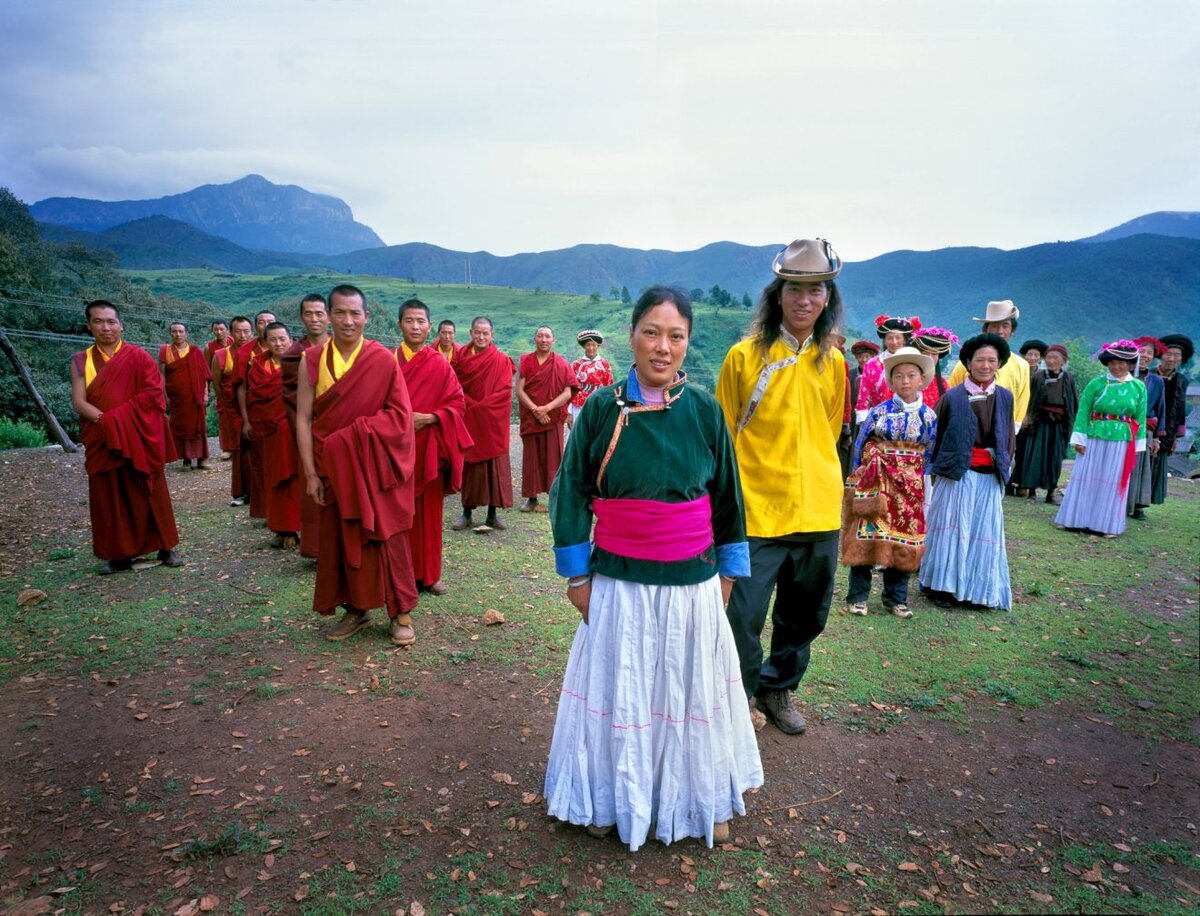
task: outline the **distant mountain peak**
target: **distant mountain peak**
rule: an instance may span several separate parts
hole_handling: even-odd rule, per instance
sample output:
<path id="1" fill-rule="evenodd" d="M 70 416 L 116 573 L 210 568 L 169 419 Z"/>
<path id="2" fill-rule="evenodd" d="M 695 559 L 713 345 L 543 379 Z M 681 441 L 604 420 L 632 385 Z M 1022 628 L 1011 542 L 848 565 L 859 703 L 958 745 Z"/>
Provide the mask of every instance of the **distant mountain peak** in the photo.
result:
<path id="1" fill-rule="evenodd" d="M 1079 240 L 1087 242 L 1100 242 L 1113 240 L 1139 234 L 1147 234 L 1200 239 L 1200 212 L 1188 211 L 1156 211 L 1133 219 L 1095 235 Z"/>
<path id="2" fill-rule="evenodd" d="M 49 198 L 31 205 L 30 212 L 39 222 L 92 232 L 102 232 L 122 224 L 152 216 L 166 216 L 248 249 L 299 253 L 310 252 L 333 255 L 366 248 L 382 247 L 384 243 L 372 229 L 355 221 L 350 207 L 338 197 L 310 192 L 300 186 L 276 184 L 254 172 L 227 184 L 206 184 L 183 193 L 145 200 L 103 201 L 74 198 Z"/>

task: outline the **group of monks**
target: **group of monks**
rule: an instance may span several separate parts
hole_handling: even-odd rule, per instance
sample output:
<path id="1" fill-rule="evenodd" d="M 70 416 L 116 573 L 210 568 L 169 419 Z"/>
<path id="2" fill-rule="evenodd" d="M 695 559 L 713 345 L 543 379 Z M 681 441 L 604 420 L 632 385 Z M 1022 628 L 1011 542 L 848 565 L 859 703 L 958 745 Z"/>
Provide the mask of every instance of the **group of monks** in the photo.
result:
<path id="1" fill-rule="evenodd" d="M 86 305 L 87 327 L 96 343 L 72 359 L 73 402 L 83 429 L 95 555 L 104 561 L 101 575 L 128 570 L 138 558 L 155 552 L 162 565 L 183 565 L 164 466 L 179 459 L 182 471 L 209 469 L 206 414 L 210 396 L 216 401 L 221 459 L 231 466 L 231 506 L 244 506 L 274 534 L 272 545 L 316 560 L 313 609 L 324 615 L 342 614 L 324 633 L 339 641 L 371 625 L 369 610 L 386 607 L 391 641 L 404 647 L 416 641 L 411 616 L 421 591 L 441 596 L 443 504 L 446 495 L 461 491 L 462 514 L 453 527 L 485 533 L 506 527 L 497 510 L 513 507 L 510 426 L 514 374 L 523 447 L 522 511 L 537 511 L 537 496 L 548 492 L 563 455 L 565 409 L 580 388 L 574 370 L 554 349 L 554 334 L 548 326 L 537 329 L 534 350 L 516 362 L 494 345 L 492 322 L 485 316 L 472 321 L 469 344 L 457 346 L 453 322 L 442 321 L 432 342 L 430 308 L 410 298 L 399 308 L 400 345 L 393 350 L 363 336 L 369 316 L 365 295 L 355 286 L 340 285 L 326 296 L 311 293 L 300 302 L 301 337 L 295 339 L 270 310 L 213 323 L 213 339 L 202 348 L 189 344 L 186 324 L 170 324 L 171 343 L 161 346 L 157 363 L 143 349 L 123 343 L 119 307 L 101 299 Z M 471 512 L 485 506 L 487 516 L 477 526 Z"/>

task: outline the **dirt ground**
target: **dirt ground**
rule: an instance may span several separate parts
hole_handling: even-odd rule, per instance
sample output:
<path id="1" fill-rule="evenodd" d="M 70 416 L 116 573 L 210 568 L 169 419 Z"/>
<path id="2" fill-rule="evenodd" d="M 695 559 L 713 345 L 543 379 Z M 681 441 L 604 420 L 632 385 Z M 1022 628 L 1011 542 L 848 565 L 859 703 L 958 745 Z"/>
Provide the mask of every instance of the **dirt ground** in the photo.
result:
<path id="1" fill-rule="evenodd" d="M 230 635 L 224 657 L 180 653 L 167 668 L 125 675 L 24 674 L 8 680 L 0 698 L 0 898 L 16 912 L 340 912 L 355 900 L 363 912 L 643 912 L 648 898 L 661 910 L 709 913 L 717 900 L 758 912 L 977 912 L 1139 908 L 1139 894 L 1186 909 L 1200 904 L 1200 875 L 1185 863 L 1140 859 L 1133 853 L 1151 839 L 1196 849 L 1200 752 L 1193 744 L 1136 739 L 1090 711 L 1054 705 L 1033 712 L 966 699 L 966 725 L 913 714 L 905 726 L 877 734 L 814 721 L 804 737 L 788 737 L 769 727 L 758 736 L 768 784 L 747 799 L 749 815 L 734 822 L 734 842 L 712 853 L 695 843 L 649 844 L 637 854 L 547 818 L 540 794 L 558 691 L 523 665 L 445 676 L 443 655 L 422 651 L 456 636 L 431 613 L 421 618 L 421 641 L 410 651 L 393 651 L 383 637 L 318 646 L 317 619 L 290 613 L 282 639 L 246 643 Z M 0 576 L 14 578 L 44 551 L 47 531 L 81 531 L 88 519 L 82 459 L 55 451 L 8 452 L 0 458 Z M 170 474 L 178 512 L 223 504 L 228 472 Z M 222 690 L 229 670 L 268 666 L 271 690 Z M 210 560 L 222 569 L 275 560 L 242 540 Z M 111 598 L 136 577 L 170 573 L 151 570 L 79 585 Z M 4 606 L 4 626 L 29 626 L 35 615 L 17 615 Z M 269 826 L 250 838 L 229 832 L 229 824 Z M 2 660 L 10 669 L 37 654 L 36 633 L 25 655 Z M 209 699 L 199 706 L 186 701 L 207 678 Z M 208 857 L 196 855 L 196 841 L 227 845 Z M 1079 896 L 1058 896 L 1064 868 Z M 198 560 L 184 530 L 183 554 Z M 867 720 L 888 710 L 864 709 Z"/>

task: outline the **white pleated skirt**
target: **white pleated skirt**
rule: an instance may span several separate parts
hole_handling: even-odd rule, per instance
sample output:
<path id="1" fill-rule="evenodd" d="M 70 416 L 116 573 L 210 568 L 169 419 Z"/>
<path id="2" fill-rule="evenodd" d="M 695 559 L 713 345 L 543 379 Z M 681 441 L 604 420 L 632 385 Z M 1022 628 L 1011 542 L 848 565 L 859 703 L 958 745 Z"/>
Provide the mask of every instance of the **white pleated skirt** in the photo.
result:
<path id="1" fill-rule="evenodd" d="M 653 824 L 655 838 L 667 844 L 686 837 L 702 838 L 711 847 L 713 826 L 745 812 L 743 793 L 764 783 L 762 766 L 742 684 L 738 656 L 723 606 L 718 577 L 687 586 L 644 585 L 597 575 L 593 577 L 588 624 L 580 624 L 572 646 L 563 682 L 546 775 L 545 794 L 550 815 L 577 825 L 616 826 L 621 839 L 633 852 L 645 843 Z"/>
<path id="2" fill-rule="evenodd" d="M 1126 527 L 1128 483 L 1122 488 L 1121 479 L 1129 442 L 1113 441 L 1088 438 L 1085 453 L 1076 459 L 1062 502 L 1054 521 L 1057 526 L 1116 535 L 1123 533 Z"/>
<path id="3" fill-rule="evenodd" d="M 919 574 L 919 581 L 922 588 L 951 593 L 958 600 L 993 608 L 1011 610 L 1012 598 L 1003 521 L 1003 488 L 995 475 L 967 471 L 959 481 L 935 476 L 927 519 L 926 543 Z"/>

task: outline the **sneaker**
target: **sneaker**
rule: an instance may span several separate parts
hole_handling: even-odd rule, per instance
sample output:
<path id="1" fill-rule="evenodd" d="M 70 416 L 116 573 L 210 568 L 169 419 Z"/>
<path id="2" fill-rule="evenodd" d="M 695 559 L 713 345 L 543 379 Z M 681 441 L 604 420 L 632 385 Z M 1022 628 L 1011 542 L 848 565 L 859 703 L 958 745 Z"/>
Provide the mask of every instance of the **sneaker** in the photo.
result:
<path id="1" fill-rule="evenodd" d="M 913 614 L 906 604 L 901 603 L 899 604 L 891 605 L 890 608 L 891 612 L 896 616 L 905 619 L 912 618 Z"/>
<path id="2" fill-rule="evenodd" d="M 346 609 L 342 617 L 326 630 L 325 636 L 328 641 L 341 641 L 363 629 L 370 627 L 372 623 L 367 612 L 354 609 Z"/>
<path id="3" fill-rule="evenodd" d="M 803 717 L 793 704 L 791 691 L 785 690 L 769 690 L 757 696 L 759 708 L 773 721 L 777 728 L 787 734 L 800 734 L 805 732 L 807 726 Z"/>
<path id="4" fill-rule="evenodd" d="M 246 497 L 242 496 L 243 497 L 236 497 L 232 499 L 229 505 L 233 507 L 243 506 L 247 504 L 248 501 Z"/>
<path id="5" fill-rule="evenodd" d="M 847 605 L 848 612 L 852 615 L 861 616 L 868 616 L 868 607 L 866 602 L 856 602 Z"/>
<path id="6" fill-rule="evenodd" d="M 473 522 L 471 516 L 471 510 L 464 510 L 457 521 L 452 525 L 452 530 L 458 531 L 462 531 L 473 527 Z"/>
<path id="7" fill-rule="evenodd" d="M 415 643 L 415 631 L 411 625 L 401 624 L 398 619 L 393 619 L 390 624 L 389 629 L 389 634 L 391 642 L 395 645 L 403 647 L 410 646 Z"/>

